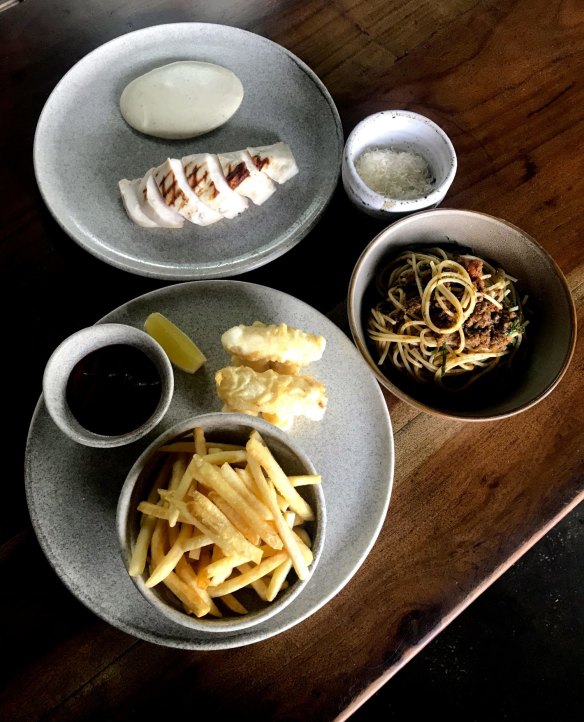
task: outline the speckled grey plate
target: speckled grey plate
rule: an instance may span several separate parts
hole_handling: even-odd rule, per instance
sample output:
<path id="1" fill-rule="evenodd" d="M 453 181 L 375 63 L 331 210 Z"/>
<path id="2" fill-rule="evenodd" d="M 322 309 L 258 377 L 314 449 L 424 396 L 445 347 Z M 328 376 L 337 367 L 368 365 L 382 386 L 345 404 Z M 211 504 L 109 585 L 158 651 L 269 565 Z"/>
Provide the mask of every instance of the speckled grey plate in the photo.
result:
<path id="1" fill-rule="evenodd" d="M 155 643 L 189 649 L 216 649 L 240 646 L 266 639 L 299 623 L 319 609 L 348 582 L 365 559 L 383 524 L 391 495 L 394 461 L 393 439 L 388 409 L 376 380 L 350 339 L 330 320 L 300 300 L 270 288 L 242 282 L 217 280 L 178 284 L 146 294 L 113 311 L 102 320 L 141 326 L 149 313 L 159 311 L 177 323 L 198 342 L 209 361 L 194 377 L 176 370 L 174 399 L 162 423 L 146 437 L 130 446 L 105 450 L 79 446 L 62 434 L 49 416 L 41 396 L 30 426 L 25 465 L 25 484 L 31 520 L 46 556 L 66 586 L 98 616 L 126 632 Z M 147 603 L 128 576 L 122 560 L 116 529 L 116 505 L 125 476 L 138 456 L 155 437 L 180 420 L 198 413 L 220 410 L 222 405 L 215 393 L 214 372 L 230 362 L 219 341 L 223 331 L 235 324 L 257 321 L 287 324 L 324 335 L 328 342 L 322 359 L 307 370 L 326 384 L 329 400 L 323 421 L 298 420 L 291 432 L 322 475 L 327 511 L 327 533 L 322 555 L 310 584 L 284 611 L 254 628 L 234 634 L 194 632 L 172 622 Z"/>
<path id="2" fill-rule="evenodd" d="M 34 146 L 34 166 L 39 189 L 51 213 L 75 242 L 105 262 L 138 275 L 175 280 L 218 278 L 243 273 L 271 261 L 294 247 L 316 223 L 335 189 L 340 170 L 343 142 L 342 128 L 334 102 L 318 77 L 300 60 L 284 48 L 254 33 L 226 26 L 201 23 L 184 23 L 155 26 L 123 35 L 90 52 L 67 73 L 53 91 L 39 117 Z M 225 219 L 205 228 L 186 223 L 182 229 L 145 229 L 134 224 L 127 216 L 119 196 L 118 181 L 123 178 L 137 178 L 166 159 L 198 152 L 228 151 L 280 141 L 288 142 L 301 170 L 261 206 L 252 206 L 236 220 Z M 119 98 L 128 81 L 160 65 L 185 58 L 218 63 L 234 71 L 245 86 L 243 103 L 228 123 L 209 134 L 185 141 L 157 140 L 130 129 L 119 112 Z"/>

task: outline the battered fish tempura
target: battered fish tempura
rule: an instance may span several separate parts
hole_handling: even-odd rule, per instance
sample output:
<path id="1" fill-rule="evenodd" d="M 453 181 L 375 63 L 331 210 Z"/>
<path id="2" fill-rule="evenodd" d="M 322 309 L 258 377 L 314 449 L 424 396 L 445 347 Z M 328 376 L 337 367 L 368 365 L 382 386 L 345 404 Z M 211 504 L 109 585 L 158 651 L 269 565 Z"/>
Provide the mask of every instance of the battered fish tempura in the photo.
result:
<path id="1" fill-rule="evenodd" d="M 233 411 L 261 417 L 282 428 L 290 428 L 296 417 L 303 416 L 313 420 L 321 420 L 326 410 L 327 399 L 325 386 L 309 375 L 289 375 L 279 374 L 270 369 L 263 372 L 257 372 L 246 366 L 228 366 L 216 372 L 215 377 L 217 392 L 224 404 L 224 411 Z"/>
<path id="2" fill-rule="evenodd" d="M 232 355 L 232 364 L 248 366 L 257 371 L 272 369 L 284 374 L 295 374 L 300 368 L 320 359 L 324 353 L 326 341 L 323 336 L 308 333 L 288 326 L 284 323 L 277 325 L 266 325 L 260 322 L 256 322 L 250 326 L 240 325 L 228 329 L 222 336 L 222 343 L 225 350 Z"/>

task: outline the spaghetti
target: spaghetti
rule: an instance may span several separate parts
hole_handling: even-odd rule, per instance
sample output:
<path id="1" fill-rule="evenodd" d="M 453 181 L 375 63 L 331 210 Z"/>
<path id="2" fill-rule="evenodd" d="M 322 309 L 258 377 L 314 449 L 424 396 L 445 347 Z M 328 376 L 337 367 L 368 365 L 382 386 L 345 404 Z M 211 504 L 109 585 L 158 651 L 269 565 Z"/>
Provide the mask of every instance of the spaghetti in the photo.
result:
<path id="1" fill-rule="evenodd" d="M 375 343 L 379 356 L 379 366 L 387 362 L 419 381 L 433 381 L 442 386 L 462 389 L 515 353 L 523 338 L 526 324 L 515 286 L 516 279 L 477 256 L 451 254 L 438 247 L 425 250 L 403 252 L 379 273 L 376 279 L 377 289 L 384 300 L 371 310 L 368 325 L 368 337 Z"/>

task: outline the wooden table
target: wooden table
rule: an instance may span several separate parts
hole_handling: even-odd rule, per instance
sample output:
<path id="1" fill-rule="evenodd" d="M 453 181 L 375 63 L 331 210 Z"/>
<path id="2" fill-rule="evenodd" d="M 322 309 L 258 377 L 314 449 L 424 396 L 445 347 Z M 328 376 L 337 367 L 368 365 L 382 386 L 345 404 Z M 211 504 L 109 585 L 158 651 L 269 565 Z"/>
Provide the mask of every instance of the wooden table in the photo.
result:
<path id="1" fill-rule="evenodd" d="M 4 419 L 1 619 L 3 659 L 8 662 L 0 695 L 0 718 L 8 720 L 59 719 L 126 719 L 172 708 L 191 711 L 203 705 L 244 718 L 320 720 L 345 719 L 584 497 L 584 360 L 582 338 L 567 373 L 555 391 L 535 408 L 508 420 L 482 424 L 448 423 L 417 411 L 387 394 L 396 445 L 395 483 L 390 509 L 378 540 L 359 572 L 335 598 L 308 620 L 267 641 L 234 650 L 207 652 L 178 651 L 140 641 L 102 622 L 65 589 L 42 554 L 30 525 L 22 483 L 22 461 L 28 424 L 40 392 L 42 372 L 51 350 L 70 332 L 90 324 L 121 303 L 166 283 L 124 273 L 91 257 L 64 234 L 45 208 L 36 186 L 32 164 L 32 137 L 41 108 L 60 77 L 86 53 L 120 34 L 159 23 L 182 21 L 216 22 L 252 30 L 283 45 L 304 60 L 323 80 L 338 106 L 346 135 L 363 116 L 384 108 L 407 108 L 431 117 L 448 132 L 457 150 L 460 168 L 445 204 L 495 214 L 525 229 L 552 253 L 569 281 L 581 324 L 584 305 L 584 156 L 582 149 L 584 94 L 584 8 L 575 0 L 483 0 L 408 1 L 296 0 L 205 3 L 174 0 L 25 1 L 0 14 L 2 151 L 0 265 L 3 311 Z M 384 224 L 365 218 L 350 206 L 340 185 L 318 226 L 295 249 L 266 266 L 239 277 L 293 293 L 326 314 L 344 300 L 352 267 L 364 246 Z M 479 437 L 484 450 L 479 457 L 466 453 Z M 321 272 L 300 275 L 316 257 Z M 327 249 L 336 237 L 334 270 Z"/>

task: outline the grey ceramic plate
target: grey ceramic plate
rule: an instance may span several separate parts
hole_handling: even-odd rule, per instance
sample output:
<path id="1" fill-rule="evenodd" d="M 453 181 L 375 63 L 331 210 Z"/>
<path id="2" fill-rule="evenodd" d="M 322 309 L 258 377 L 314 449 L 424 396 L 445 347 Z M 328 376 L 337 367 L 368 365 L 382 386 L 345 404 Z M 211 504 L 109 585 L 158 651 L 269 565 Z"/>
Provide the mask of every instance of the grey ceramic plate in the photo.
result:
<path id="1" fill-rule="evenodd" d="M 240 274 L 269 262 L 293 248 L 315 224 L 330 199 L 338 180 L 344 138 L 336 106 L 323 84 L 305 64 L 286 49 L 258 35 L 232 27 L 200 23 L 183 23 L 156 26 L 123 35 L 90 52 L 65 75 L 49 97 L 39 119 L 34 144 L 34 163 L 37 182 L 48 208 L 65 231 L 82 247 L 108 264 L 139 275 L 175 280 L 216 278 Z M 204 228 L 186 222 L 183 229 L 144 229 L 134 224 L 126 215 L 117 188 L 121 178 L 137 178 L 169 157 L 180 157 L 190 153 L 228 151 L 280 141 L 288 142 L 301 170 L 261 206 L 252 206 L 236 220 L 224 220 Z M 119 98 L 128 81 L 160 65 L 185 58 L 218 63 L 234 71 L 243 83 L 245 96 L 241 106 L 228 123 L 209 134 L 187 141 L 160 141 L 130 129 L 119 112 Z"/>
<path id="2" fill-rule="evenodd" d="M 62 434 L 50 418 L 41 397 L 32 420 L 26 452 L 25 479 L 28 504 L 33 525 L 46 556 L 66 586 L 97 615 L 126 632 L 155 643 L 190 649 L 214 649 L 240 646 L 268 638 L 304 620 L 331 599 L 355 574 L 377 537 L 387 511 L 392 489 L 394 457 L 390 417 L 378 383 L 350 339 L 331 321 L 300 300 L 270 288 L 242 282 L 217 280 L 178 284 L 146 294 L 113 311 L 101 321 L 126 323 L 141 327 L 148 314 L 156 310 L 168 316 L 196 340 L 209 359 L 205 367 L 193 376 L 176 371 L 174 399 L 164 420 L 150 435 L 127 447 L 104 450 L 77 445 Z M 180 420 L 198 413 L 221 410 L 221 404 L 215 393 L 214 372 L 230 362 L 219 341 L 223 331 L 235 324 L 257 321 L 284 323 L 326 336 L 327 346 L 322 361 L 311 365 L 308 371 L 326 384 L 329 400 L 323 421 L 297 420 L 292 432 L 323 477 L 327 514 L 327 534 L 320 562 L 304 592 L 279 614 L 248 631 L 232 634 L 194 632 L 169 621 L 147 603 L 128 576 L 121 558 L 115 523 L 117 499 L 125 478 L 135 459 L 156 436 Z"/>

